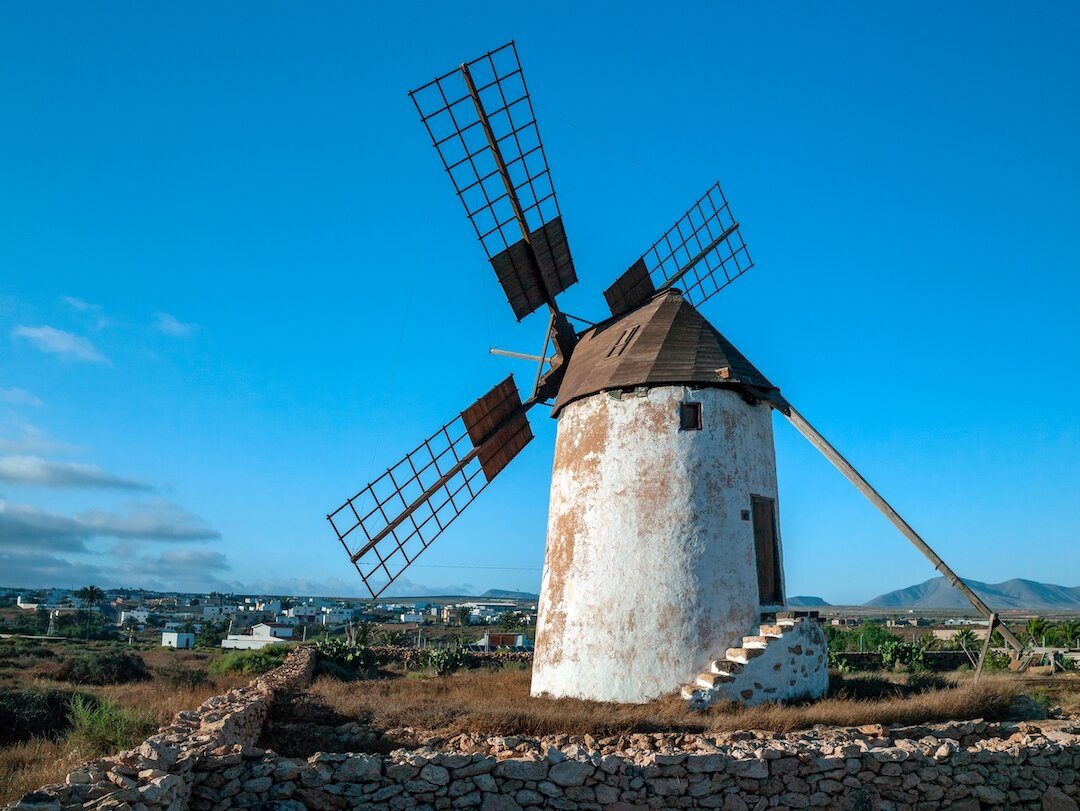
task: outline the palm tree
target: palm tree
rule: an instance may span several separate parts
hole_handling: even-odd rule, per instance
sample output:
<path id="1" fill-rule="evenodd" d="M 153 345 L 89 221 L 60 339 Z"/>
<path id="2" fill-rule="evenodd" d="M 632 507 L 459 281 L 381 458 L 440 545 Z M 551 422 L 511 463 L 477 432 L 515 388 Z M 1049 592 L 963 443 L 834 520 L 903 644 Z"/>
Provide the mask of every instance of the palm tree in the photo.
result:
<path id="1" fill-rule="evenodd" d="M 977 639 L 973 631 L 969 628 L 964 628 L 954 634 L 952 641 L 959 649 L 967 653 L 977 645 Z"/>
<path id="2" fill-rule="evenodd" d="M 377 629 L 377 625 L 369 621 L 361 621 L 357 623 L 355 630 L 355 645 L 362 647 L 366 647 L 371 645 L 375 637 L 375 633 Z"/>
<path id="3" fill-rule="evenodd" d="M 459 627 L 460 626 L 471 624 L 471 610 L 466 607 L 459 607 L 456 612 Z"/>
<path id="4" fill-rule="evenodd" d="M 1033 644 L 1040 645 L 1050 628 L 1048 621 L 1041 617 L 1036 616 L 1029 619 L 1025 627 L 1025 632 Z"/>
<path id="5" fill-rule="evenodd" d="M 1074 620 L 1067 620 L 1059 625 L 1057 629 L 1059 640 L 1065 647 L 1069 648 L 1076 647 L 1080 638 L 1080 621 Z"/>
<path id="6" fill-rule="evenodd" d="M 86 639 L 89 640 L 91 620 L 92 616 L 92 607 L 100 602 L 104 597 L 104 591 L 95 585 L 88 585 L 77 591 L 74 596 L 81 602 L 86 610 L 87 615 L 86 628 Z"/>

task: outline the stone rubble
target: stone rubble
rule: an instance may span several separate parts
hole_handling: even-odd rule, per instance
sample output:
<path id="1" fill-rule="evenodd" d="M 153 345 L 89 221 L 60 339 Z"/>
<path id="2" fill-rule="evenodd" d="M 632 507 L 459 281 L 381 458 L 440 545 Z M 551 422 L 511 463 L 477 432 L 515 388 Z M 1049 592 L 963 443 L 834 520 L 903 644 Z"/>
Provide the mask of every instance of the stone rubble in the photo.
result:
<path id="1" fill-rule="evenodd" d="M 170 811 L 250 808 L 262 811 L 364 811 L 410 809 L 475 809 L 494 811 L 549 808 L 612 811 L 706 807 L 728 811 L 817 808 L 843 811 L 1019 808 L 1080 811 L 1080 722 L 1073 720 L 987 723 L 979 720 L 903 727 L 818 728 L 784 735 L 757 731 L 709 734 L 630 734 L 596 739 L 591 736 L 495 737 L 468 734 L 386 754 L 319 752 L 306 759 L 288 758 L 254 746 L 270 705 L 310 683 L 313 660 L 309 650 L 301 647 L 280 667 L 244 688 L 208 700 L 197 710 L 184 713 L 135 750 L 72 771 L 64 785 L 46 787 L 11 807 L 17 811 L 87 809 L 122 811 Z M 339 729 L 343 740 L 371 734 L 367 728 L 352 722 Z"/>

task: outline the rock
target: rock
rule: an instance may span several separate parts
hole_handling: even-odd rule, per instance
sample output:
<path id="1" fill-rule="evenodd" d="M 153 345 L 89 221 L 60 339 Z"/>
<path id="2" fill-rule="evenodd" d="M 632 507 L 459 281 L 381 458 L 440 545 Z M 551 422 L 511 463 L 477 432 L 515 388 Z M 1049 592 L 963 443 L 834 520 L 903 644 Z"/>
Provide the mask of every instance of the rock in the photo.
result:
<path id="1" fill-rule="evenodd" d="M 748 807 L 744 800 L 736 794 L 728 794 L 725 799 L 722 807 L 722 811 L 749 811 Z"/>
<path id="2" fill-rule="evenodd" d="M 488 793 L 483 796 L 483 800 L 480 807 L 482 811 L 522 811 L 522 807 L 513 799 L 507 796 L 493 793 Z"/>
<path id="3" fill-rule="evenodd" d="M 549 769 L 548 763 L 544 761 L 528 761 L 511 759 L 499 762 L 494 769 L 494 774 L 499 777 L 528 781 L 539 781 L 547 778 Z"/>
<path id="4" fill-rule="evenodd" d="M 352 755 L 337 765 L 333 773 L 333 781 L 339 783 L 363 783 L 378 780 L 382 773 L 382 758 L 376 755 Z M 440 769 L 446 776 L 445 782 L 449 782 L 448 772 L 440 767 L 433 767 Z"/>
<path id="5" fill-rule="evenodd" d="M 856 788 L 848 793 L 843 800 L 841 811 L 874 811 L 875 807 L 873 794 L 865 788 Z"/>
<path id="6" fill-rule="evenodd" d="M 1056 787 L 1051 787 L 1042 795 L 1041 800 L 1043 811 L 1080 811 L 1080 807 L 1075 800 Z"/>
<path id="7" fill-rule="evenodd" d="M 949 759 L 956 750 L 956 747 L 952 742 L 946 741 L 937 748 L 933 756 L 935 760 L 941 762 Z"/>
<path id="8" fill-rule="evenodd" d="M 765 779 L 769 777 L 768 762 L 762 759 L 754 758 L 748 758 L 741 760 L 735 760 L 728 763 L 726 767 L 726 772 L 736 777 L 742 778 L 759 779 Z"/>
<path id="9" fill-rule="evenodd" d="M 559 749 L 555 747 L 549 747 L 546 753 L 546 758 L 550 764 L 554 764 L 562 762 L 566 760 L 566 755 Z"/>
<path id="10" fill-rule="evenodd" d="M 548 772 L 548 780 L 564 787 L 575 786 L 582 786 L 595 770 L 591 764 L 577 761 L 567 760 L 553 765 Z"/>
<path id="11" fill-rule="evenodd" d="M 520 789 L 515 794 L 515 799 L 518 804 L 522 806 L 527 806 L 542 805 L 546 798 L 538 792 L 530 789 Z"/>
<path id="12" fill-rule="evenodd" d="M 170 745 L 162 741 L 151 738 L 143 742 L 136 750 L 141 757 L 150 762 L 157 768 L 167 769 L 176 763 L 179 752 L 179 746 Z"/>
<path id="13" fill-rule="evenodd" d="M 285 782 L 295 780 L 306 766 L 306 762 L 294 759 L 281 759 L 275 764 L 273 775 L 275 782 Z"/>
<path id="14" fill-rule="evenodd" d="M 437 786 L 446 786 L 450 781 L 450 774 L 448 770 L 441 766 L 430 763 L 422 767 L 419 778 Z"/>
<path id="15" fill-rule="evenodd" d="M 57 798 L 40 791 L 36 791 L 25 794 L 20 801 L 12 807 L 12 811 L 61 811 L 61 805 Z"/>
<path id="16" fill-rule="evenodd" d="M 972 788 L 972 793 L 975 797 L 984 802 L 993 805 L 1004 805 L 1008 800 L 1008 795 L 1004 792 L 990 785 L 977 785 Z"/>
<path id="17" fill-rule="evenodd" d="M 268 776 L 263 776 L 248 780 L 243 783 L 243 789 L 248 792 L 257 793 L 268 791 L 273 783 L 273 779 Z"/>

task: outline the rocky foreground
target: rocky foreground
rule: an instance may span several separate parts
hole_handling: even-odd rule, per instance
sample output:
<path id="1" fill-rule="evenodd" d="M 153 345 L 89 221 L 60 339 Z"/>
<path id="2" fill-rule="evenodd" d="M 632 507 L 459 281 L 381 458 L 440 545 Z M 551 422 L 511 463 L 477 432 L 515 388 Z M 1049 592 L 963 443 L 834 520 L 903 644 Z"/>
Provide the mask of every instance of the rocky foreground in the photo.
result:
<path id="1" fill-rule="evenodd" d="M 1080 760 L 1080 720 L 994 723 L 974 721 L 907 727 L 825 728 L 785 735 L 752 732 L 711 735 L 629 735 L 605 738 L 554 736 L 537 739 L 462 735 L 446 741 L 389 752 L 319 752 L 306 759 L 284 757 L 254 745 L 272 703 L 287 699 L 311 680 L 311 651 L 302 647 L 281 667 L 246 687 L 206 701 L 198 710 L 185 713 L 138 748 L 73 771 L 63 785 L 45 787 L 12 807 L 18 809 L 109 809 L 139 811 L 256 808 L 268 811 L 478 808 L 487 811 L 539 808 L 628 811 L 632 809 L 715 808 L 731 811 L 803 808 L 860 809 L 1022 808 L 1078 811 Z M 358 724 L 344 724 L 334 732 L 344 747 L 377 744 L 379 736 Z"/>

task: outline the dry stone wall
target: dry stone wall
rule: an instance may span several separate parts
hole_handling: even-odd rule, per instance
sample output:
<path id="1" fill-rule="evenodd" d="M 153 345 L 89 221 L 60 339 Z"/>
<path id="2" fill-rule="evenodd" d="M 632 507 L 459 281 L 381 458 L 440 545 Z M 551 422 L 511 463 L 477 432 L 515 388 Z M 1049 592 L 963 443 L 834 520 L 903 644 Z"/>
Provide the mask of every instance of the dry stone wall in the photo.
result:
<path id="1" fill-rule="evenodd" d="M 197 709 L 178 713 L 174 720 L 135 749 L 92 762 L 69 773 L 64 784 L 50 785 L 28 795 L 10 808 L 20 811 L 67 811 L 71 809 L 114 809 L 118 811 L 182 811 L 188 807 L 195 765 L 217 748 L 235 746 L 249 749 L 259 736 L 270 708 L 275 701 L 287 700 L 310 683 L 314 666 L 314 651 L 309 647 L 300 647 L 291 653 L 280 667 L 253 680 L 249 685 L 209 699 Z"/>
<path id="2" fill-rule="evenodd" d="M 723 736 L 683 735 L 635 735 L 603 739 L 556 737 L 542 739 L 459 737 L 438 748 L 400 749 L 387 756 L 359 753 L 318 753 L 307 759 L 289 759 L 239 746 L 221 748 L 196 764 L 191 808 L 197 811 L 233 808 L 277 809 L 281 811 L 374 811 L 378 809 L 469 809 L 504 811 L 539 808 L 614 811 L 679 808 L 709 808 L 727 811 L 816 808 L 849 810 L 1035 808 L 1075 811 L 1080 765 L 1080 727 L 1074 722 L 990 724 L 977 721 L 924 727 L 836 729 L 784 736 L 749 733 Z"/>
<path id="3" fill-rule="evenodd" d="M 172 811 L 252 808 L 261 811 L 374 811 L 378 809 L 476 809 L 494 811 L 547 808 L 610 811 L 705 807 L 725 811 L 816 808 L 862 811 L 1017 808 L 1080 811 L 1080 720 L 996 723 L 977 721 L 910 727 L 825 728 L 785 735 L 755 732 L 704 735 L 636 734 L 605 738 L 554 736 L 541 738 L 462 736 L 388 754 L 319 752 L 306 759 L 287 758 L 253 745 L 272 703 L 305 686 L 311 678 L 312 656 L 304 647 L 276 671 L 184 714 L 134 751 L 99 761 L 70 774 L 65 785 L 48 786 L 14 806 L 20 810 L 113 809 L 117 811 Z M 355 739 L 360 725 L 351 722 L 341 727 L 342 738 Z"/>

